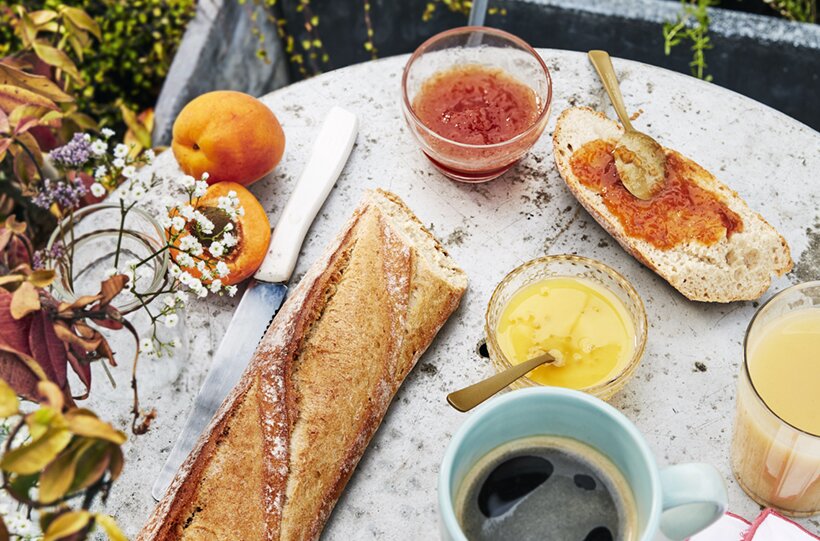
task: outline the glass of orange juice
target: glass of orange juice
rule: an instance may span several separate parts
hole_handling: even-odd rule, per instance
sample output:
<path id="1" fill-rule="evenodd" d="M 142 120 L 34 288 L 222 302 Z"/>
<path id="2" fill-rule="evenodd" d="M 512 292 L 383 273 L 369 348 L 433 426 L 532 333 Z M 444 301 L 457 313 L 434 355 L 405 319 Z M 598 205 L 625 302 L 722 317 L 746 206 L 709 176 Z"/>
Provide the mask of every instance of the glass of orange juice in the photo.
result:
<path id="1" fill-rule="evenodd" d="M 778 293 L 758 310 L 747 330 L 744 348 L 745 356 L 738 384 L 737 409 L 731 455 L 733 471 L 740 485 L 750 497 L 760 504 L 792 516 L 809 516 L 820 512 L 820 404 L 817 399 L 820 388 L 820 280 L 793 286 Z"/>

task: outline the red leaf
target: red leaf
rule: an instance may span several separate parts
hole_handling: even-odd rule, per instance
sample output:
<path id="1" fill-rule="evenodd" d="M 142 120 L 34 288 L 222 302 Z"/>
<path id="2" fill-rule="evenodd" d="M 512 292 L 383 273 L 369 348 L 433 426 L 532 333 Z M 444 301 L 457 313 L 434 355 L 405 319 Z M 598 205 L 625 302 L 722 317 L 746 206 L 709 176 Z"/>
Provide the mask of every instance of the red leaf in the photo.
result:
<path id="1" fill-rule="evenodd" d="M 41 310 L 30 315 L 32 322 L 29 334 L 29 343 L 31 354 L 43 368 L 50 380 L 57 384 L 60 389 L 64 389 L 67 383 L 66 374 L 67 357 L 65 344 L 56 336 L 53 325 L 46 312 Z"/>
<path id="2" fill-rule="evenodd" d="M 18 359 L 16 355 L 5 351 L 0 351 L 0 377 L 8 383 L 17 394 L 27 399 L 34 401 L 38 399 L 37 385 L 40 379 L 31 371 L 26 366 L 23 362 Z"/>
<path id="3" fill-rule="evenodd" d="M 73 353 L 68 355 L 68 361 L 72 368 L 86 388 L 84 395 L 90 390 L 91 384 L 91 367 L 87 362 L 83 362 L 78 359 L 83 358 L 83 352 L 78 348 L 74 346 L 70 346 Z"/>
<path id="4" fill-rule="evenodd" d="M 1 288 L 0 289 L 0 342 L 1 342 L 16 350 L 29 354 L 28 340 L 31 323 L 31 317 L 23 318 L 19 320 L 15 320 L 11 315 L 10 308 L 12 294 Z"/>

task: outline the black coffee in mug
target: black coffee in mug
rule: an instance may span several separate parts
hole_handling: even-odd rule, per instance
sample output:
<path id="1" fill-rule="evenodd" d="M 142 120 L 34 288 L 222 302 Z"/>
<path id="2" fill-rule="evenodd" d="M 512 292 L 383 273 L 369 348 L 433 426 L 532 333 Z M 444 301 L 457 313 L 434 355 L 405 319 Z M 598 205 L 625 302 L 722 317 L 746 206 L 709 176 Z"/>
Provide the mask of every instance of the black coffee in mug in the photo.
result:
<path id="1" fill-rule="evenodd" d="M 632 541 L 636 534 L 636 511 L 631 489 L 617 467 L 597 450 L 574 439 L 548 436 L 535 436 L 512 441 L 493 450 L 477 462 L 464 479 L 455 501 L 456 515 L 463 532 L 469 541 Z"/>

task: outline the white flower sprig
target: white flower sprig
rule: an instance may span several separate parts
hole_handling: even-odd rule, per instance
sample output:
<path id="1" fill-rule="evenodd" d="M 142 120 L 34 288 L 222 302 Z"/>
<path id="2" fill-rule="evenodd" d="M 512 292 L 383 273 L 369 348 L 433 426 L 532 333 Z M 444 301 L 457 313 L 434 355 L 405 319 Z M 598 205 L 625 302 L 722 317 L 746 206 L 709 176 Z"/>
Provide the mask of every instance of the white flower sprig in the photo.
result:
<path id="1" fill-rule="evenodd" d="M 132 156 L 131 149 L 128 145 L 121 143 L 114 145 L 113 150 L 109 154 L 110 138 L 115 134 L 112 130 L 105 128 L 101 132 L 102 138 L 91 138 L 90 143 L 94 180 L 90 187 L 91 193 L 96 197 L 102 197 L 116 188 L 122 183 L 126 184 L 122 198 L 128 203 L 140 201 L 150 189 L 151 185 L 137 175 L 137 169 L 143 165 L 150 165 L 156 157 L 152 149 L 147 150 L 137 157 Z"/>
<path id="2" fill-rule="evenodd" d="M 223 284 L 231 270 L 226 260 L 236 248 L 238 241 L 236 234 L 239 217 L 245 215 L 237 194 L 232 190 L 225 196 L 219 197 L 216 208 L 205 206 L 201 200 L 208 188 L 207 180 L 208 176 L 205 172 L 199 180 L 185 174 L 178 183 L 188 198 L 181 201 L 170 201 L 166 203 L 166 211 L 158 221 L 167 233 L 166 245 L 144 260 L 127 262 L 122 268 L 112 269 L 111 273 L 125 274 L 129 278 L 128 291 L 142 301 L 151 319 L 151 335 L 143 337 L 140 344 L 141 352 L 160 356 L 173 348 L 175 344 L 161 340 L 158 332 L 159 326 L 174 327 L 179 321 L 178 311 L 183 308 L 188 298 L 188 291 L 200 299 L 212 294 L 234 296 L 237 291 L 237 286 Z M 174 260 L 168 268 L 172 282 L 165 291 L 146 293 L 143 284 L 150 283 L 154 271 L 149 262 L 166 250 L 171 251 Z M 159 309 L 147 304 L 159 294 L 169 294 Z M 133 207 L 136 200 L 129 200 L 126 211 Z M 135 183 L 129 186 L 131 195 L 139 184 Z"/>

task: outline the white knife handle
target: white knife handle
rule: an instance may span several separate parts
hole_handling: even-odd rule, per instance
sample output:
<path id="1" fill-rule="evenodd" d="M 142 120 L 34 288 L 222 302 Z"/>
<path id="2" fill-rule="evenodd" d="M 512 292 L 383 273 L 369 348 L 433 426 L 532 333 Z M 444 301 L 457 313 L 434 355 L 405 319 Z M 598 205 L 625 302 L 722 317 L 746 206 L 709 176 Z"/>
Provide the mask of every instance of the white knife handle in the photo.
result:
<path id="1" fill-rule="evenodd" d="M 341 172 L 348 158 L 357 135 L 357 117 L 352 113 L 339 107 L 333 107 L 328 114 L 315 141 L 304 169 L 273 231 L 267 255 L 254 276 L 259 281 L 284 283 L 289 280 L 293 271 L 306 234 Z"/>

